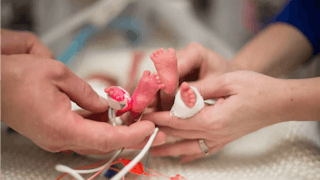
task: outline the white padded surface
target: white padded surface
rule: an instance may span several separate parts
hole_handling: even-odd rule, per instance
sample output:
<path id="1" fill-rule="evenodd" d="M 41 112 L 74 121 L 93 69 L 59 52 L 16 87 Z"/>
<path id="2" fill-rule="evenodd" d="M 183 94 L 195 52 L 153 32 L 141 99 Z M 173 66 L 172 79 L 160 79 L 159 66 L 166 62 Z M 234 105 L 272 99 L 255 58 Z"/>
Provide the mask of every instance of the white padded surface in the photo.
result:
<path id="1" fill-rule="evenodd" d="M 199 160 L 183 165 L 179 164 L 177 158 L 169 157 L 151 157 L 148 164 L 148 167 L 168 176 L 175 176 L 177 173 L 184 176 L 189 180 L 196 179 L 216 179 L 239 180 L 239 179 L 254 180 L 274 179 L 283 180 L 313 180 L 320 179 L 320 144 L 319 123 L 315 122 L 289 122 L 279 124 L 264 128 L 248 135 L 229 144 L 219 152 L 204 159 Z M 67 155 L 50 153 L 39 148 L 26 138 L 18 134 L 7 135 L 2 127 L 1 135 L 2 139 L 1 149 L 2 160 L 1 158 L 2 170 L 1 175 L 3 180 L 12 179 L 22 180 L 33 179 L 45 180 L 50 179 L 56 179 L 61 174 L 54 170 L 54 166 L 59 163 L 74 167 L 84 166 L 99 161 L 82 156 Z M 162 178 L 150 178 L 153 179 L 164 179 Z"/>

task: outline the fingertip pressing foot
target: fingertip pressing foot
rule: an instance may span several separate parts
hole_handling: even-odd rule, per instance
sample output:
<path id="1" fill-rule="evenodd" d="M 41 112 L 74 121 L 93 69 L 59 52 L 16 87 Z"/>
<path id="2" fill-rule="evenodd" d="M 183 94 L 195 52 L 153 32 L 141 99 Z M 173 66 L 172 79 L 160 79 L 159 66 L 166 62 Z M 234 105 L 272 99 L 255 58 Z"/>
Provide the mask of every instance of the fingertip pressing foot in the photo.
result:
<path id="1" fill-rule="evenodd" d="M 196 95 L 194 91 L 187 82 L 183 82 L 181 85 L 181 97 L 183 101 L 187 107 L 191 108 L 195 105 L 196 101 Z"/>

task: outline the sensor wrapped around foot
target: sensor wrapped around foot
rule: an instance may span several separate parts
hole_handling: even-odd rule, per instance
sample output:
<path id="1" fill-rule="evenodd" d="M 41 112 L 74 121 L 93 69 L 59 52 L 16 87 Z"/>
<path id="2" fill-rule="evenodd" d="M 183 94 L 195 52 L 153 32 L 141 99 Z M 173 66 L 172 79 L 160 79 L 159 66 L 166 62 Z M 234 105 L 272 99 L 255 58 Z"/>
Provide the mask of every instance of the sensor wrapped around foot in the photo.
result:
<path id="1" fill-rule="evenodd" d="M 181 94 L 180 89 L 177 93 L 175 97 L 174 105 L 173 105 L 170 114 L 171 112 L 171 116 L 175 116 L 184 119 L 189 118 L 193 116 L 199 112 L 200 110 L 204 108 L 204 102 L 203 97 L 202 97 L 196 87 L 190 86 L 190 88 L 194 90 L 196 97 L 196 101 L 195 105 L 191 108 L 187 107 L 183 101 L 181 97 Z"/>

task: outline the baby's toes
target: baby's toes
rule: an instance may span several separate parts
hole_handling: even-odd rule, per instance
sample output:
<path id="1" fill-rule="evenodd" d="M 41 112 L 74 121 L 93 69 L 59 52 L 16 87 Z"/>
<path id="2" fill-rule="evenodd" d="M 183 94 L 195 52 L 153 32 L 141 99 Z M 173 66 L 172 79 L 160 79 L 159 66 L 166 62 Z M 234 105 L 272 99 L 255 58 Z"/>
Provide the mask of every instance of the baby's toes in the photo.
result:
<path id="1" fill-rule="evenodd" d="M 194 93 L 193 89 L 189 88 L 191 89 L 188 89 L 187 93 L 190 95 L 194 94 Z"/>
<path id="2" fill-rule="evenodd" d="M 195 99 L 195 95 L 194 94 L 190 94 L 188 95 L 190 99 Z"/>
<path id="3" fill-rule="evenodd" d="M 152 73 L 150 77 L 154 79 L 156 79 L 157 74 L 156 73 Z"/>
<path id="4" fill-rule="evenodd" d="M 173 48 L 169 48 L 168 51 L 171 55 L 175 55 L 175 50 Z"/>
<path id="5" fill-rule="evenodd" d="M 155 59 L 158 55 L 157 51 L 153 52 L 152 54 L 154 57 Z"/>
<path id="6" fill-rule="evenodd" d="M 159 55 L 163 53 L 165 50 L 162 48 L 161 48 L 157 50 L 157 54 Z"/>
<path id="7" fill-rule="evenodd" d="M 155 58 L 155 57 L 154 53 L 150 55 L 150 58 L 153 62 Z"/>

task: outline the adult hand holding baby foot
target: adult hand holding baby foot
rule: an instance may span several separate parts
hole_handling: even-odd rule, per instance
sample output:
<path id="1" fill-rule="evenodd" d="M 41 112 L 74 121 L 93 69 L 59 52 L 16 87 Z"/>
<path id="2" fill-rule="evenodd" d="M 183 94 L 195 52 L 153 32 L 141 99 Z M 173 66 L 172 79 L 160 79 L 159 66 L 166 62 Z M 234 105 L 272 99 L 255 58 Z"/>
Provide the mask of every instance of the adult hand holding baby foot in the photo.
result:
<path id="1" fill-rule="evenodd" d="M 140 122 L 127 126 L 119 126 L 115 127 L 105 122 L 97 122 L 95 118 L 100 118 L 109 108 L 107 101 L 94 92 L 90 85 L 85 82 L 78 77 L 61 62 L 51 59 L 53 55 L 35 36 L 29 33 L 2 30 L 1 35 L 2 46 L 1 65 L 2 86 L 1 93 L 1 120 L 6 124 L 21 134 L 29 138 L 40 147 L 51 152 L 57 152 L 67 150 L 72 150 L 81 154 L 96 154 L 107 153 L 113 150 L 124 147 L 141 146 L 141 144 L 145 144 L 147 139 L 153 133 L 155 126 L 152 122 Z M 76 103 L 84 109 L 94 113 L 86 117 L 81 116 L 77 113 L 71 110 L 71 100 Z M 155 139 L 155 144 L 161 144 L 164 140 L 164 136 Z"/>
<path id="2" fill-rule="evenodd" d="M 219 98 L 215 105 L 207 106 L 192 117 L 187 119 L 181 119 L 170 115 L 168 111 L 162 112 L 156 112 L 144 115 L 143 119 L 154 122 L 167 135 L 175 136 L 185 139 L 182 141 L 153 148 L 152 155 L 157 156 L 181 156 L 180 161 L 182 163 L 194 160 L 205 156 L 204 150 L 199 146 L 199 140 L 203 138 L 205 143 L 209 150 L 209 154 L 217 151 L 230 142 L 259 129 L 272 124 L 293 119 L 294 117 L 288 113 L 292 107 L 290 100 L 285 95 L 290 92 L 291 87 L 295 86 L 295 82 L 279 79 L 277 79 L 253 72 L 239 71 L 225 74 L 216 78 L 207 78 L 202 81 L 191 83 L 190 84 L 198 89 L 204 99 Z M 183 85 L 188 87 L 188 84 Z"/>
<path id="3" fill-rule="evenodd" d="M 164 104 L 163 101 L 168 102 L 172 101 L 176 92 L 179 78 L 186 80 L 195 80 L 198 78 L 203 79 L 209 75 L 213 76 L 217 76 L 229 70 L 229 65 L 222 57 L 209 50 L 197 43 L 189 44 L 186 49 L 180 50 L 176 54 L 174 49 L 170 48 L 166 51 L 162 48 L 154 52 L 150 57 L 154 63 L 160 77 L 161 82 L 165 83 L 165 88 L 161 94 L 161 98 L 159 104 L 162 108 L 159 109 L 170 109 L 173 103 L 168 107 L 163 107 L 168 105 L 169 103 Z M 203 100 L 198 91 L 194 87 L 190 87 L 188 83 L 185 82 L 181 84 L 181 89 L 176 96 L 175 104 L 172 110 L 173 115 L 175 115 L 181 118 L 187 118 L 193 115 L 203 108 Z"/>
<path id="4" fill-rule="evenodd" d="M 228 60 L 225 59 L 221 56 L 213 51 L 210 50 L 198 43 L 191 43 L 185 48 L 177 51 L 177 58 L 178 74 L 180 82 L 185 81 L 189 82 L 190 81 L 196 81 L 206 79 L 209 75 L 212 79 L 212 77 L 216 77 L 221 75 L 225 73 L 241 69 L 230 64 Z"/>
<path id="5" fill-rule="evenodd" d="M 294 120 L 303 121 L 310 121 L 319 120 L 320 115 L 319 106 L 319 91 L 320 87 L 319 82 L 320 78 L 315 78 L 296 80 L 289 80 L 277 79 L 253 72 L 231 72 L 237 70 L 249 70 L 273 76 L 279 76 L 289 72 L 305 61 L 312 53 L 312 47 L 310 41 L 299 31 L 293 26 L 281 23 L 277 23 L 267 28 L 243 48 L 233 59 L 230 63 L 220 58 L 207 58 L 210 57 L 218 57 L 216 54 L 204 49 L 201 45 L 195 44 L 189 45 L 185 50 L 179 51 L 184 53 L 178 59 L 178 65 L 179 77 L 187 76 L 193 72 L 196 68 L 200 69 L 192 80 L 199 80 L 191 84 L 199 90 L 204 99 L 213 98 L 219 98 L 215 105 L 206 107 L 193 117 L 185 120 L 169 116 L 170 112 L 158 112 L 145 115 L 145 119 L 150 120 L 160 126 L 165 126 L 161 129 L 169 135 L 173 135 L 188 139 L 174 144 L 155 148 L 153 154 L 162 156 L 175 155 L 181 155 L 181 162 L 187 162 L 205 156 L 206 147 L 198 145 L 203 143 L 197 140 L 205 139 L 205 144 L 210 148 L 209 153 L 218 150 L 225 144 L 261 128 L 278 122 Z M 190 54 L 183 57 L 186 53 Z M 189 59 L 188 61 L 182 59 Z"/>
<path id="6" fill-rule="evenodd" d="M 283 120 L 286 115 L 286 109 L 280 106 L 273 106 L 273 103 L 277 103 L 280 98 L 279 88 L 269 88 L 272 87 L 282 87 L 281 93 L 287 89 L 283 86 L 278 86 L 280 81 L 272 78 L 255 73 L 249 72 L 239 72 L 227 73 L 242 68 L 238 66 L 230 63 L 217 54 L 196 43 L 192 43 L 185 49 L 178 51 L 177 55 L 178 63 L 178 72 L 180 80 L 199 80 L 191 83 L 181 83 L 181 98 L 183 102 L 187 107 L 191 108 L 198 99 L 190 85 L 197 88 L 204 99 L 220 98 L 215 105 L 206 107 L 189 119 L 181 119 L 176 117 L 172 117 L 168 111 L 152 113 L 145 115 L 143 119 L 153 121 L 163 131 L 168 135 L 177 136 L 186 140 L 169 145 L 165 145 L 154 148 L 152 155 L 165 156 L 172 156 L 181 155 L 181 162 L 187 162 L 205 156 L 206 147 L 201 147 L 200 140 L 205 139 L 204 143 L 209 149 L 209 153 L 213 153 L 221 148 L 226 144 L 244 135 L 263 127 Z M 270 96 L 272 100 L 267 100 Z"/>
<path id="7" fill-rule="evenodd" d="M 211 75 L 218 76 L 222 74 L 230 71 L 235 68 L 230 65 L 227 60 L 226 60 L 216 53 L 206 48 L 200 44 L 196 43 L 191 43 L 184 49 L 178 50 L 176 53 L 174 49 L 170 48 L 166 51 L 164 48 L 159 49 L 152 53 L 150 57 L 152 61 L 153 61 L 159 75 L 161 82 L 165 84 L 165 88 L 161 92 L 161 97 L 160 101 L 158 105 L 158 109 L 163 110 L 169 110 L 173 104 L 174 97 L 177 91 L 178 86 L 178 82 L 187 81 L 191 81 L 200 80 L 206 78 L 209 74 Z M 151 106 L 152 106 L 158 103 L 155 100 Z"/>

